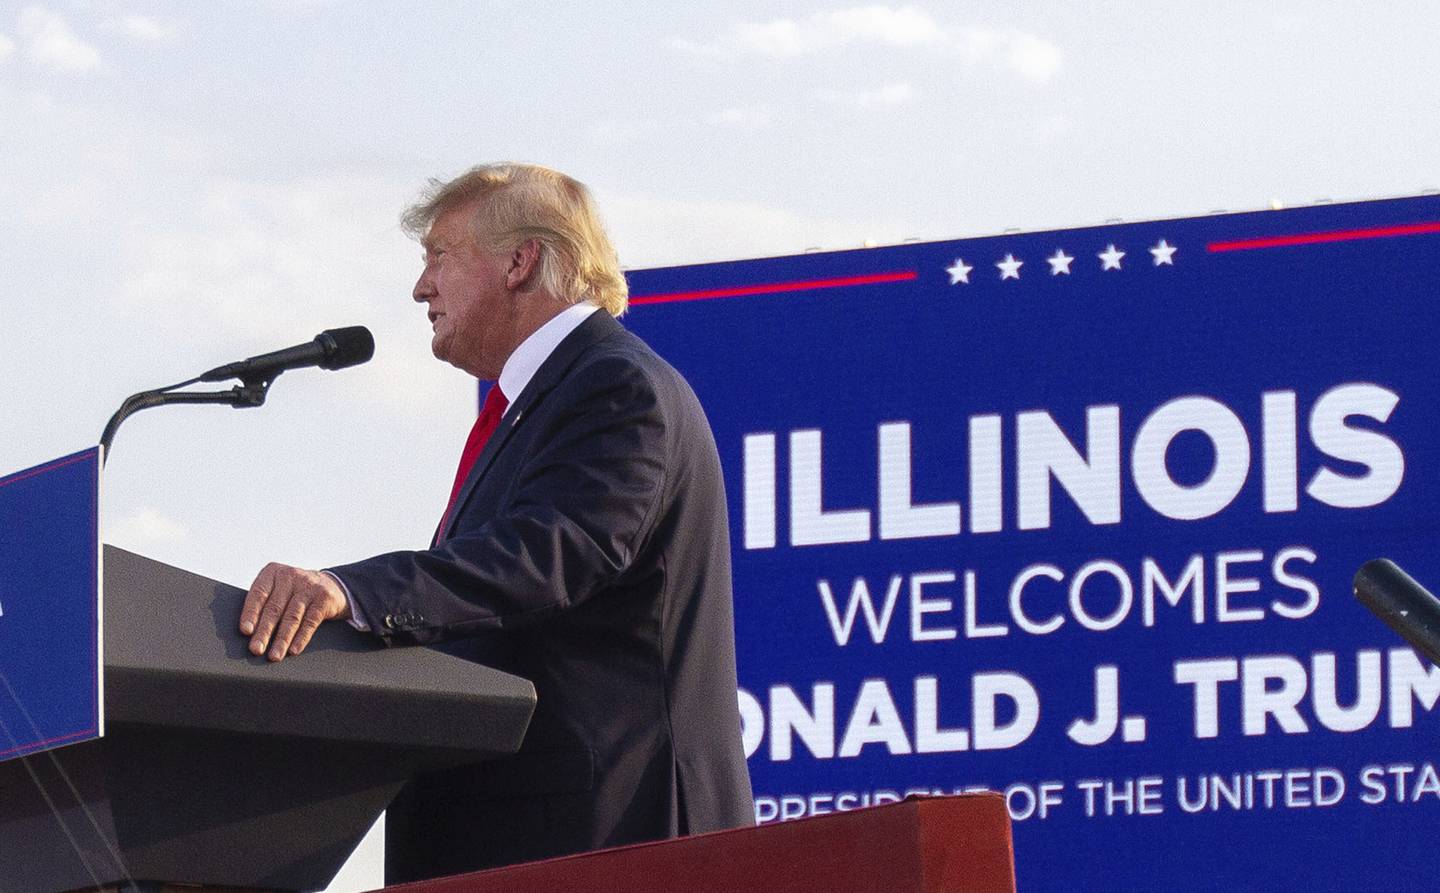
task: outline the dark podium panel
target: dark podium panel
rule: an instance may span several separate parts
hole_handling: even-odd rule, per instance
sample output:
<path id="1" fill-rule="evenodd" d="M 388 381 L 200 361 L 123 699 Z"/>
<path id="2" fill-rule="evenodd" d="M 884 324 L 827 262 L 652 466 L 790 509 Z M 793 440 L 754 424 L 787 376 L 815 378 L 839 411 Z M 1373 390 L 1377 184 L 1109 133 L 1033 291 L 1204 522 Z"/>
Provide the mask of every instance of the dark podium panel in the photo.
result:
<path id="1" fill-rule="evenodd" d="M 0 890 L 60 891 L 132 880 L 294 890 L 323 888 L 402 785 L 415 771 L 481 761 L 517 751 L 536 701 L 530 682 L 426 648 L 385 648 L 343 623 L 325 623 L 303 655 L 274 664 L 250 655 L 236 625 L 244 591 L 108 546 L 104 555 L 105 601 L 104 617 L 106 736 L 102 739 L 0 764 Z"/>

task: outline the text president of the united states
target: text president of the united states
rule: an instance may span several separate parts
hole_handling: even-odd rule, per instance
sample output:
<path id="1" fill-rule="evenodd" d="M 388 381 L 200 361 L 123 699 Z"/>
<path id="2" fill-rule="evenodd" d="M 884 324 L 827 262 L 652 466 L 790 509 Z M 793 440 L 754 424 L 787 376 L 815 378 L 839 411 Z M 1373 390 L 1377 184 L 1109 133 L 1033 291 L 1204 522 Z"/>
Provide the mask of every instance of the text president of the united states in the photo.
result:
<path id="1" fill-rule="evenodd" d="M 449 504 L 437 493 L 439 528 L 429 548 L 394 552 L 317 572 L 272 563 L 262 570 L 246 596 L 239 623 L 253 653 L 278 660 L 301 653 L 322 621 L 344 619 L 389 643 L 435 644 L 534 682 L 538 706 L 519 753 L 500 762 L 420 777 L 392 805 L 387 824 L 387 883 L 751 823 L 752 809 L 737 706 L 728 528 L 720 466 L 713 437 L 695 394 L 679 374 L 615 320 L 626 307 L 626 285 L 588 189 L 566 175 L 533 165 L 495 164 L 476 168 L 447 183 L 438 182 L 402 219 L 424 247 L 424 266 L 412 294 L 429 311 L 435 356 L 483 380 L 496 381 L 464 450 Z"/>

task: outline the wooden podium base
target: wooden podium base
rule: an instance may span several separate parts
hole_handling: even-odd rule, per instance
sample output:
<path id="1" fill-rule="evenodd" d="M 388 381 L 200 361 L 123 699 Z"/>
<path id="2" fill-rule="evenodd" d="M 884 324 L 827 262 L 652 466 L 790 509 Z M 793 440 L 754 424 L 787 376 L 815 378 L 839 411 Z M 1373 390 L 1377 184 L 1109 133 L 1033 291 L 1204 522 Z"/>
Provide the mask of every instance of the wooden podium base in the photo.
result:
<path id="1" fill-rule="evenodd" d="M 68 893 L 123 893 L 275 893 L 271 890 L 258 888 L 176 884 L 160 882 L 137 881 L 135 886 L 121 886 L 109 885 L 98 888 L 91 887 L 74 890 Z"/>
<path id="2" fill-rule="evenodd" d="M 593 893 L 727 893 L 756 890 L 772 893 L 844 893 L 882 890 L 888 893 L 1012 893 L 1015 889 L 1010 824 L 1003 797 L 995 793 L 912 799 L 892 804 L 757 827 L 718 832 L 519 865 L 387 888 L 408 893 L 549 893 L 559 890 L 584 890 Z"/>

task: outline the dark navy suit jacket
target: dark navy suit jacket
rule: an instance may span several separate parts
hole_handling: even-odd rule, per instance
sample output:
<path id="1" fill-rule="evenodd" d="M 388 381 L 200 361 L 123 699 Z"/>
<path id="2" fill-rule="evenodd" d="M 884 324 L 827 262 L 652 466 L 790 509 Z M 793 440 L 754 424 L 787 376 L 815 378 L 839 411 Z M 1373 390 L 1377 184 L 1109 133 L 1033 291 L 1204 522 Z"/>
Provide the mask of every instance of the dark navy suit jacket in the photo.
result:
<path id="1" fill-rule="evenodd" d="M 533 681 L 538 705 L 519 755 L 494 763 L 422 776 L 399 798 L 387 817 L 387 884 L 615 845 L 751 824 L 753 813 L 737 705 L 728 526 L 721 472 L 713 436 L 696 397 L 680 375 L 604 311 L 594 313 L 564 339 L 509 408 L 458 495 L 450 524 L 429 550 L 390 553 L 332 570 L 345 584 L 375 633 L 392 643 L 452 643 L 441 647 Z"/>

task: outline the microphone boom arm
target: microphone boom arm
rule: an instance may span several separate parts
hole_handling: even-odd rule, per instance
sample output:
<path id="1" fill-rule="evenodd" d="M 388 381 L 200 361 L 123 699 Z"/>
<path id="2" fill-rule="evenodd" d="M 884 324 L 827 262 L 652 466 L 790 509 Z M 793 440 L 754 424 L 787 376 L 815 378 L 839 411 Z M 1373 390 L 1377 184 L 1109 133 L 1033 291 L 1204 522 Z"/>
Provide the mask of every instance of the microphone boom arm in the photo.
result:
<path id="1" fill-rule="evenodd" d="M 242 379 L 242 384 L 223 391 L 196 392 L 175 390 L 200 381 L 196 379 L 163 388 L 139 392 L 126 398 L 107 423 L 100 439 L 103 461 L 108 461 L 112 441 L 121 424 L 132 415 L 142 410 L 170 404 L 214 404 L 229 405 L 236 409 L 258 407 L 264 404 L 269 387 L 281 372 L 277 370 L 265 376 Z"/>
<path id="2" fill-rule="evenodd" d="M 176 403 L 205 403 L 229 405 L 235 408 L 251 408 L 263 405 L 269 388 L 275 379 L 287 369 L 315 366 L 329 370 L 343 369 L 369 361 L 374 353 L 374 339 L 369 330 L 362 325 L 325 330 L 309 342 L 217 367 L 181 383 L 132 395 L 125 400 L 108 422 L 101 436 L 102 462 L 108 459 L 111 443 L 119 427 L 128 417 L 141 410 Z M 242 383 L 226 391 L 198 392 L 178 390 L 196 384 L 224 381 L 237 378 Z"/>

